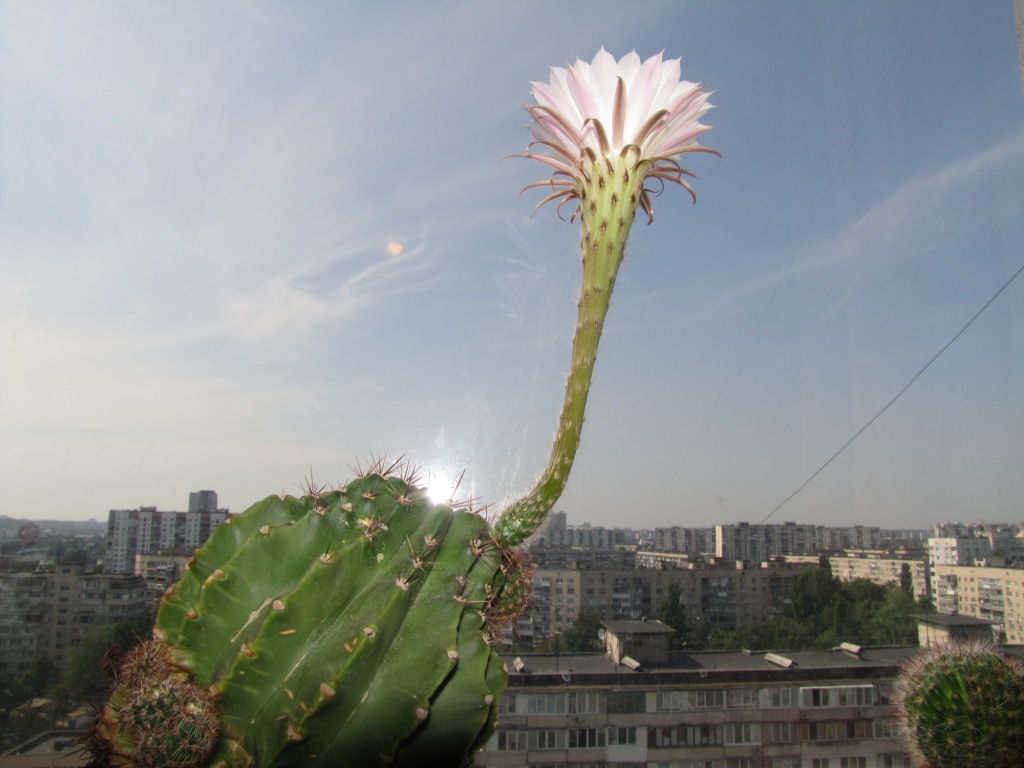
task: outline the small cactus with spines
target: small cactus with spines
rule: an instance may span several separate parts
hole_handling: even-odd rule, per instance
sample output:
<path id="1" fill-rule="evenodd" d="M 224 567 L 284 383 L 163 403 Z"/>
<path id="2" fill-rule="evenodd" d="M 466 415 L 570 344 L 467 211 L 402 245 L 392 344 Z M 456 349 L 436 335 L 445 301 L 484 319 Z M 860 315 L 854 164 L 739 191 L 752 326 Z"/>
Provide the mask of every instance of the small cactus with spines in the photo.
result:
<path id="1" fill-rule="evenodd" d="M 172 665 L 168 647 L 150 638 L 127 654 L 120 667 L 119 678 L 110 701 L 87 738 L 87 745 L 94 755 L 102 755 L 104 762 L 112 766 L 137 766 L 141 768 L 196 768 L 206 763 L 219 739 L 220 721 L 214 696 Z"/>
<path id="2" fill-rule="evenodd" d="M 550 190 L 544 202 L 575 203 L 582 227 L 582 285 L 564 401 L 548 464 L 533 489 L 491 521 L 466 506 L 432 503 L 411 469 L 379 459 L 344 486 L 326 490 L 310 483 L 301 497 L 272 496 L 221 524 L 162 599 L 146 660 L 126 666 L 88 743 L 94 767 L 177 768 L 371 768 L 375 766 L 465 766 L 492 735 L 508 672 L 491 642 L 500 629 L 517 618 L 528 600 L 532 569 L 517 548 L 537 530 L 564 491 L 577 452 L 601 334 L 629 234 L 638 207 L 653 221 L 652 198 L 670 181 L 696 197 L 677 158 L 684 152 L 713 152 L 695 141 L 708 127 L 698 121 L 710 106 L 702 86 L 680 79 L 679 60 L 664 62 L 660 54 L 642 63 L 634 52 L 617 62 L 602 48 L 593 63 L 577 62 L 571 73 L 553 67 L 549 85 L 534 83 L 535 105 L 528 107 L 534 139 L 525 155 L 555 170 L 550 179 L 528 185 Z M 208 752 L 182 756 L 182 747 L 198 744 L 197 729 L 213 744 Z"/>
<path id="3" fill-rule="evenodd" d="M 1019 768 L 1024 765 L 1024 663 L 1019 658 L 1002 653 L 989 641 L 977 639 L 955 639 L 921 651 L 904 664 L 895 684 L 896 718 L 903 744 L 917 761 L 933 768 Z"/>

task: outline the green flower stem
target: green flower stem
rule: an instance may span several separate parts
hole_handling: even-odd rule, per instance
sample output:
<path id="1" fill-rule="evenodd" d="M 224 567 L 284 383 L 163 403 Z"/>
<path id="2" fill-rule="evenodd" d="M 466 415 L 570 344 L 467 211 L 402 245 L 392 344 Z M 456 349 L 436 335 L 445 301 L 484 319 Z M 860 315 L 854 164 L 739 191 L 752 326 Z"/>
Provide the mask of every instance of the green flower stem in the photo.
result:
<path id="1" fill-rule="evenodd" d="M 517 546 L 534 533 L 554 506 L 565 488 L 578 449 L 597 352 L 615 281 L 639 200 L 644 178 L 643 169 L 630 159 L 631 153 L 617 161 L 603 157 L 586 165 L 580 178 L 579 201 L 582 226 L 582 286 L 565 397 L 548 464 L 533 490 L 507 508 L 495 524 L 494 537 L 505 547 Z"/>

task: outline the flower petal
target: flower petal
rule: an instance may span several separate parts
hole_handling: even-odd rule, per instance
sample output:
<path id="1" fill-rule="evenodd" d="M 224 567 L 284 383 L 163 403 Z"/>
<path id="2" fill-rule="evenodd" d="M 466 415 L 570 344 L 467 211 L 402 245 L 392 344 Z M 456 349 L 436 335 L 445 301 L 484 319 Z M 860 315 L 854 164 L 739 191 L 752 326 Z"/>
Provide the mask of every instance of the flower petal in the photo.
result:
<path id="1" fill-rule="evenodd" d="M 537 160 L 555 170 L 549 181 L 534 183 L 525 188 L 547 187 L 552 191 L 539 205 L 558 200 L 558 208 L 578 197 L 593 165 L 601 159 L 621 158 L 663 186 L 667 180 L 679 185 L 695 198 L 694 190 L 682 177 L 693 175 L 679 166 L 677 158 L 688 151 L 712 151 L 698 144 L 699 136 L 712 128 L 698 121 L 710 108 L 708 92 L 699 84 L 681 79 L 680 59 L 664 60 L 664 51 L 643 61 L 635 50 L 617 60 L 602 47 L 591 62 L 579 60 L 569 67 L 551 67 L 548 83 L 531 82 L 536 104 L 526 107 L 533 121 L 529 127 L 534 138 L 523 155 Z M 652 197 L 661 191 L 644 187 L 636 203 L 653 219 Z M 580 213 L 578 207 L 570 219 Z"/>

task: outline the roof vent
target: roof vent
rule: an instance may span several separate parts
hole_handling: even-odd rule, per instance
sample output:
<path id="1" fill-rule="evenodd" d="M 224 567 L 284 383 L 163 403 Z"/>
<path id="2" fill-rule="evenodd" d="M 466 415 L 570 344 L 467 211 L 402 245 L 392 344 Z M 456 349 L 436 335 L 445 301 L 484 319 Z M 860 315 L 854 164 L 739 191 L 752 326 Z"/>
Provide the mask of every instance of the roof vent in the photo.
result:
<path id="1" fill-rule="evenodd" d="M 839 650 L 852 655 L 860 659 L 863 650 L 861 646 L 852 643 L 844 642 L 837 646 Z"/>
<path id="2" fill-rule="evenodd" d="M 764 657 L 767 662 L 786 668 L 790 668 L 795 666 L 795 661 L 786 657 L 773 653 L 766 653 Z"/>

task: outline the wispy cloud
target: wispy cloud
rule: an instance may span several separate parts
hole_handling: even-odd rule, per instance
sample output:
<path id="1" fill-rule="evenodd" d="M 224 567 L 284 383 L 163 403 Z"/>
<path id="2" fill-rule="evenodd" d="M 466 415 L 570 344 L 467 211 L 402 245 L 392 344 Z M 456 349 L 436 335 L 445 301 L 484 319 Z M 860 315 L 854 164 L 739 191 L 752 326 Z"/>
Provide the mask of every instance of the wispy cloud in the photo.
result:
<path id="1" fill-rule="evenodd" d="M 427 288 L 432 262 L 426 258 L 424 247 L 404 249 L 398 256 L 387 253 L 385 243 L 380 243 L 376 254 L 370 255 L 370 262 L 353 271 L 343 268 L 333 281 L 317 279 L 329 266 L 315 261 L 295 266 L 266 279 L 253 289 L 245 292 L 232 288 L 228 288 L 222 314 L 226 331 L 233 336 L 254 344 L 270 343 L 284 333 L 307 335 L 328 324 L 336 325 L 367 307 L 387 303 L 406 293 Z"/>
<path id="2" fill-rule="evenodd" d="M 988 147 L 952 160 L 948 165 L 899 184 L 889 194 L 830 233 L 802 249 L 799 241 L 793 239 L 790 257 L 775 259 L 785 265 L 758 273 L 718 293 L 700 305 L 689 321 L 706 321 L 749 305 L 750 300 L 783 289 L 788 283 L 821 280 L 840 286 L 849 285 L 852 273 L 861 278 L 891 270 L 912 260 L 926 259 L 936 248 L 1015 219 L 1024 205 L 1024 193 L 1018 180 L 1024 176 L 1024 133 L 1017 132 Z M 992 194 L 992 189 L 1005 190 L 1004 194 Z M 982 208 L 976 201 L 984 201 Z"/>

